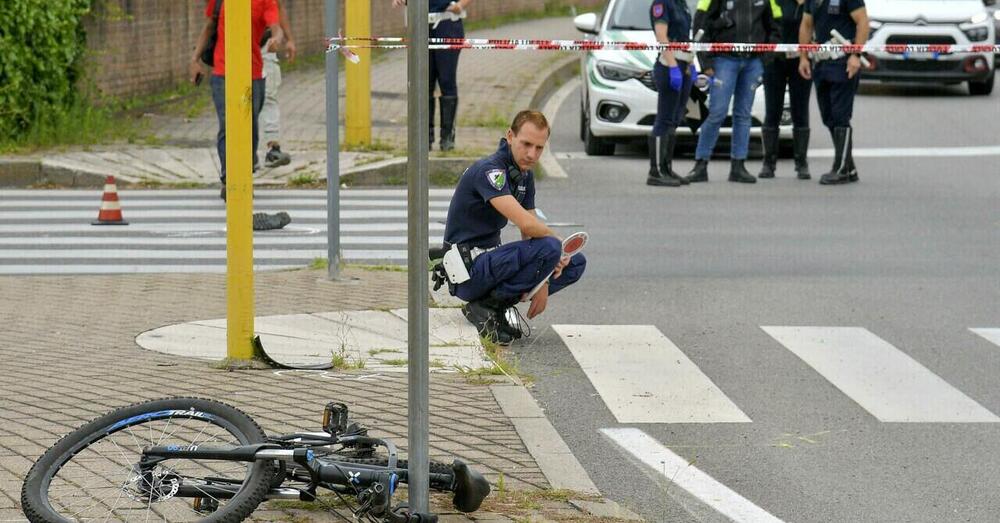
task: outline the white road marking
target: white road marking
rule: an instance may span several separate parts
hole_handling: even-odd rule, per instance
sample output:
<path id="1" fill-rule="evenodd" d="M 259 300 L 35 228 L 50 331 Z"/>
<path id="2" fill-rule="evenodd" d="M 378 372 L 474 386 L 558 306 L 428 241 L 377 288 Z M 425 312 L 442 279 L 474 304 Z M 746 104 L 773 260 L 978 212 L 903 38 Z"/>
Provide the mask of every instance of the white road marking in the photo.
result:
<path id="1" fill-rule="evenodd" d="M 83 246 L 108 245 L 131 249 L 159 246 L 186 247 L 203 247 L 226 248 L 227 242 L 226 236 L 172 237 L 100 236 L 61 236 L 0 238 L 0 260 L 5 256 L 2 248 L 16 246 L 67 245 Z M 327 240 L 326 235 L 277 236 L 273 234 L 260 234 L 254 237 L 254 246 L 259 247 L 294 244 L 326 246 Z M 341 236 L 340 245 L 391 245 L 406 246 L 409 238 L 401 236 Z M 429 245 L 440 245 L 444 239 L 440 236 L 431 236 Z"/>
<path id="2" fill-rule="evenodd" d="M 178 222 L 174 221 L 152 222 L 132 222 L 127 226 L 90 226 L 90 221 L 96 218 L 96 213 L 84 223 L 66 224 L 42 224 L 0 225 L 0 233 L 60 233 L 75 232 L 112 233 L 149 232 L 167 234 L 199 232 L 225 234 L 225 220 L 214 222 Z M 341 223 L 341 232 L 406 232 L 409 228 L 404 221 L 394 223 Z M 326 225 L 313 222 L 314 233 L 326 234 Z M 445 225 L 433 221 L 429 226 L 429 231 L 444 231 Z M 296 226 L 295 215 L 292 224 L 281 230 L 286 232 Z M 268 231 L 268 234 L 280 234 L 276 231 Z"/>
<path id="3" fill-rule="evenodd" d="M 23 197 L 36 197 L 42 199 L 48 199 L 56 196 L 60 197 L 75 196 L 100 199 L 102 190 L 60 190 L 38 189 L 7 189 L 0 191 L 0 198 Z M 138 195 L 145 197 L 186 197 L 211 195 L 217 198 L 219 190 L 215 189 L 156 190 L 125 189 L 117 191 L 120 197 L 131 197 Z M 408 193 L 406 189 L 374 189 L 370 190 L 358 189 L 342 190 L 339 193 L 341 199 L 398 197 L 406 199 Z M 325 191 L 309 190 L 287 190 L 255 189 L 255 197 L 315 198 L 325 200 Z M 429 189 L 429 197 L 438 197 L 449 198 L 453 195 L 454 189 Z"/>
<path id="4" fill-rule="evenodd" d="M 543 109 L 543 113 L 549 115 L 550 119 L 550 126 L 555 128 L 556 124 L 555 119 L 559 109 L 567 98 L 576 90 L 580 88 L 580 82 L 578 78 L 568 82 L 556 91 L 549 99 L 546 103 Z M 559 165 L 551 148 L 546 148 L 543 152 L 539 162 L 544 170 L 547 177 L 562 179 L 568 178 L 566 171 Z"/>
<path id="5" fill-rule="evenodd" d="M 615 417 L 620 423 L 718 423 L 751 421 L 686 355 L 653 325 L 553 325 L 553 329 L 558 333 Z"/>
<path id="6" fill-rule="evenodd" d="M 896 148 L 861 148 L 855 147 L 852 152 L 854 157 L 865 158 L 891 158 L 914 157 L 967 157 L 1000 156 L 1000 146 L 957 146 L 955 147 L 918 147 Z M 557 160 L 596 160 L 607 159 L 607 157 L 592 157 L 581 151 L 553 153 Z M 816 148 L 809 151 L 809 156 L 817 158 L 833 158 L 835 149 L 822 149 Z"/>
<path id="7" fill-rule="evenodd" d="M 723 515 L 736 522 L 745 523 L 778 523 L 782 521 L 760 507 L 733 491 L 670 450 L 642 431 L 634 428 L 604 428 L 601 432 L 644 464 Z"/>
<path id="8" fill-rule="evenodd" d="M 119 198 L 119 202 L 124 208 L 133 207 L 137 208 L 158 206 L 179 209 L 224 210 L 224 204 L 221 200 L 195 199 L 180 200 L 162 199 L 153 199 L 145 196 L 137 199 Z M 42 201 L 35 199 L 0 199 L 0 209 L 32 207 L 39 209 L 49 208 L 64 209 L 97 209 L 101 202 L 100 195 L 96 195 L 94 200 L 78 199 L 54 199 Z M 254 199 L 254 210 L 288 211 L 299 208 L 326 209 L 326 201 L 319 199 Z M 362 208 L 367 207 L 390 208 L 407 208 L 407 200 L 365 199 L 346 199 L 340 202 L 340 208 Z M 451 202 L 444 200 L 432 200 L 428 202 L 430 208 L 447 209 Z"/>
<path id="9" fill-rule="evenodd" d="M 123 207 L 123 215 L 126 220 L 136 219 L 149 220 L 175 220 L 179 218 L 194 219 L 213 219 L 223 223 L 227 220 L 225 208 L 216 209 L 174 209 L 152 210 Z M 97 206 L 92 210 L 0 211 L 0 221 L 11 220 L 94 220 L 97 214 Z M 407 210 L 393 210 L 341 210 L 339 215 L 342 220 L 353 219 L 408 219 Z M 327 219 L 327 210 L 298 210 L 289 213 L 293 219 Z M 428 211 L 429 219 L 446 219 L 447 211 Z M 274 211 L 281 210 L 265 208 L 267 210 Z"/>
<path id="10" fill-rule="evenodd" d="M 227 249 L 202 250 L 159 249 L 155 250 L 129 249 L 24 249 L 0 253 L 0 260 L 37 259 L 55 260 L 60 259 L 95 259 L 160 260 L 169 259 L 194 260 L 214 260 L 225 261 L 227 257 Z M 311 261 L 316 258 L 325 258 L 328 250 L 322 249 L 257 250 L 254 254 L 255 260 L 276 260 L 291 259 Z M 345 250 L 343 256 L 347 259 L 407 259 L 406 250 Z"/>
<path id="11" fill-rule="evenodd" d="M 999 418 L 909 356 L 867 330 L 859 327 L 772 327 L 761 328 L 879 420 L 885 422 L 946 422 L 955 423 L 1000 422 Z"/>
<path id="12" fill-rule="evenodd" d="M 971 328 L 970 330 L 980 336 L 994 344 L 1000 347 L 1000 328 Z"/>

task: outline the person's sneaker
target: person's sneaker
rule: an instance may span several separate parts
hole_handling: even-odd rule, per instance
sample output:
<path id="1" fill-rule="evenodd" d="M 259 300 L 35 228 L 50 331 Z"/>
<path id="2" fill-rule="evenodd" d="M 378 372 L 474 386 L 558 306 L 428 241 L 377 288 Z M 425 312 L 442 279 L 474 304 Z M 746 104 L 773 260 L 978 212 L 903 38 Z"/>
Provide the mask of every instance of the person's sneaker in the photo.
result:
<path id="1" fill-rule="evenodd" d="M 496 311 L 483 305 L 483 304 L 477 301 L 465 303 L 462 307 L 463 314 L 470 323 L 475 326 L 480 336 L 493 342 L 500 345 L 509 345 L 513 340 L 512 336 L 500 328 Z"/>
<path id="2" fill-rule="evenodd" d="M 287 225 L 291 222 L 291 218 L 287 212 L 282 211 L 275 214 L 260 212 L 253 214 L 253 230 L 258 231 L 280 229 Z"/>
<path id="3" fill-rule="evenodd" d="M 290 164 L 291 159 L 290 155 L 281 151 L 279 144 L 273 144 L 270 148 L 265 157 L 265 167 L 272 168 Z"/>

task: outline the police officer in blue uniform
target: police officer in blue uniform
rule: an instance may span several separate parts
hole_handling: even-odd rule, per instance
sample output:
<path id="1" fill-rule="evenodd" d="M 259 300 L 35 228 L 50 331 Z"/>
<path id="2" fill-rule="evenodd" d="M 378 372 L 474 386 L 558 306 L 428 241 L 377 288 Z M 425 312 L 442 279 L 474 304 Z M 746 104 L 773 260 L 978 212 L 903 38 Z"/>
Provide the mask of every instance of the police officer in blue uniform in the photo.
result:
<path id="1" fill-rule="evenodd" d="M 811 178 L 807 158 L 810 135 L 809 120 L 809 103 L 813 84 L 798 72 L 799 52 L 777 54 L 770 63 L 765 63 L 764 76 L 765 116 L 761 131 L 764 157 L 762 168 L 757 177 L 764 179 L 775 178 L 779 144 L 779 125 L 784 106 L 784 96 L 787 88 L 789 96 L 791 117 L 793 126 L 793 152 L 795 169 L 798 179 L 807 180 Z M 777 0 L 775 15 L 779 23 L 780 43 L 787 44 L 798 44 L 800 24 L 802 20 L 805 0 Z"/>
<path id="2" fill-rule="evenodd" d="M 586 259 L 580 252 L 567 260 L 561 260 L 562 243 L 551 230 L 535 214 L 535 187 L 532 168 L 538 160 L 550 134 L 549 124 L 542 113 L 535 111 L 523 111 L 517 114 L 495 153 L 475 163 L 464 172 L 457 185 L 449 207 L 444 239 L 446 248 L 462 248 L 469 253 L 469 280 L 450 287 L 452 294 L 467 302 L 462 309 L 467 319 L 476 326 L 479 333 L 497 343 L 506 344 L 519 337 L 521 333 L 506 321 L 506 311 L 517 303 L 554 270 L 553 278 L 532 297 L 528 313 L 529 319 L 544 311 L 549 296 L 578 281 L 585 270 Z M 501 230 L 511 221 L 520 229 L 522 240 L 501 245 Z"/>
<path id="3" fill-rule="evenodd" d="M 831 171 L 821 176 L 820 183 L 825 185 L 851 183 L 859 179 L 852 155 L 853 141 L 853 130 L 851 126 L 854 99 L 859 85 L 861 64 L 859 53 L 830 55 L 826 53 L 817 53 L 812 64 L 804 54 L 800 54 L 799 71 L 803 77 L 815 81 L 817 100 L 824 125 L 828 128 L 834 141 L 835 155 Z M 808 44 L 815 40 L 822 43 L 835 43 L 831 32 L 836 30 L 846 39 L 863 46 L 867 41 L 869 33 L 869 23 L 864 0 L 806 0 L 805 9 L 799 35 L 799 44 Z"/>
<path id="4" fill-rule="evenodd" d="M 650 167 L 646 185 L 678 187 L 689 182 L 672 170 L 672 162 L 676 141 L 676 129 L 685 114 L 692 84 L 693 68 L 693 54 L 689 52 L 662 50 L 654 66 L 653 75 L 658 94 L 657 114 L 652 133 L 648 139 Z M 658 43 L 681 42 L 690 41 L 691 16 L 685 0 L 653 0 L 650 7 L 650 20 Z"/>
<path id="5" fill-rule="evenodd" d="M 447 152 L 455 148 L 455 124 L 458 102 L 457 69 L 461 50 L 431 50 L 429 62 L 430 83 L 429 81 L 430 145 L 434 142 L 435 99 L 434 94 L 436 87 L 440 87 L 440 129 L 440 149 Z M 439 20 L 429 28 L 429 38 L 465 38 L 464 26 L 462 20 Z M 473 0 L 429 0 L 429 13 L 450 13 L 461 14 Z M 406 0 L 393 0 L 393 4 L 398 7 L 406 4 Z"/>

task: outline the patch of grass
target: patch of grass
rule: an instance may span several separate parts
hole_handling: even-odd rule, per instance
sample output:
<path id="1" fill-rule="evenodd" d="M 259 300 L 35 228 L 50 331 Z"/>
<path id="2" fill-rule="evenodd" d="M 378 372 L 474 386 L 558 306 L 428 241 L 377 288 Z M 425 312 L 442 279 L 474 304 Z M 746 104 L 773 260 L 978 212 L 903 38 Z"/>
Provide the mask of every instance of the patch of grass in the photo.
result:
<path id="1" fill-rule="evenodd" d="M 380 354 L 389 353 L 395 353 L 399 352 L 398 350 L 394 349 L 389 349 L 386 348 L 382 349 L 373 349 L 368 351 L 369 356 L 376 356 Z"/>
<path id="2" fill-rule="evenodd" d="M 365 158 L 361 158 L 356 161 L 354 165 L 359 166 L 371 164 L 380 162 L 389 158 L 389 156 L 383 155 L 377 155 L 371 157 Z"/>
<path id="3" fill-rule="evenodd" d="M 494 492 L 485 499 L 480 510 L 512 516 L 517 515 L 523 515 L 543 509 L 543 502 L 561 502 L 566 503 L 571 499 L 582 499 L 586 500 L 595 499 L 593 496 L 565 489 L 530 490 L 509 490 L 503 484 L 503 475 L 501 474 L 495 486 Z M 582 520 L 587 520 L 585 514 L 580 514 Z"/>
<path id="4" fill-rule="evenodd" d="M 262 361 L 255 359 L 242 359 L 226 357 L 224 359 L 210 363 L 208 367 L 218 370 L 234 371 L 235 370 L 260 370 L 272 368 Z"/>
<path id="5" fill-rule="evenodd" d="M 310 264 L 308 268 L 317 270 L 326 269 L 329 267 L 329 260 L 325 258 L 314 258 Z"/>
<path id="6" fill-rule="evenodd" d="M 84 101 L 77 101 L 69 107 L 48 115 L 35 121 L 26 133 L 16 138 L 11 138 L 8 133 L 0 133 L 0 154 L 13 153 L 25 153 L 49 148 L 73 145 L 93 145 L 122 140 L 132 142 L 136 141 L 140 132 L 144 127 L 140 121 L 132 118 L 117 117 L 109 107 L 98 107 Z"/>
<path id="7" fill-rule="evenodd" d="M 383 265 L 355 264 L 345 264 L 345 268 L 352 268 L 375 272 L 407 272 L 407 268 L 404 266 L 381 264 Z"/>
<path id="8" fill-rule="evenodd" d="M 306 187 L 313 186 L 319 183 L 319 176 L 315 173 L 310 171 L 294 175 L 288 179 L 286 183 L 290 187 Z"/>
<path id="9" fill-rule="evenodd" d="M 456 186 L 461 175 L 462 174 L 449 171 L 435 171 L 429 174 L 429 185 L 441 187 L 452 187 Z"/>
<path id="10" fill-rule="evenodd" d="M 341 151 L 362 152 L 391 152 L 395 151 L 395 146 L 388 142 L 383 141 L 379 139 L 375 139 L 369 144 L 356 144 L 344 143 L 341 147 Z"/>
<path id="11" fill-rule="evenodd" d="M 457 368 L 470 383 L 482 384 L 493 383 L 497 381 L 499 377 L 516 377 L 526 384 L 533 381 L 533 377 L 520 371 L 516 358 L 512 356 L 509 349 L 497 344 L 486 338 L 480 338 L 485 353 L 494 364 L 487 367 L 473 368 Z"/>
<path id="12" fill-rule="evenodd" d="M 505 130 L 509 128 L 511 111 L 501 111 L 496 108 L 491 108 L 489 114 L 481 115 L 470 118 L 464 118 L 460 120 L 459 125 L 467 127 L 476 127 L 497 129 L 501 129 Z"/>
<path id="13" fill-rule="evenodd" d="M 438 359 L 434 359 L 429 362 L 429 367 L 434 368 L 443 368 L 446 366 L 444 362 L 442 360 Z"/>
<path id="14" fill-rule="evenodd" d="M 386 360 L 383 360 L 382 363 L 387 365 L 394 366 L 405 366 L 409 363 L 407 359 L 390 359 Z"/>
<path id="15" fill-rule="evenodd" d="M 196 181 L 166 182 L 150 179 L 145 179 L 134 183 L 127 183 L 119 182 L 118 186 L 133 189 L 193 189 L 206 187 L 208 184 Z"/>

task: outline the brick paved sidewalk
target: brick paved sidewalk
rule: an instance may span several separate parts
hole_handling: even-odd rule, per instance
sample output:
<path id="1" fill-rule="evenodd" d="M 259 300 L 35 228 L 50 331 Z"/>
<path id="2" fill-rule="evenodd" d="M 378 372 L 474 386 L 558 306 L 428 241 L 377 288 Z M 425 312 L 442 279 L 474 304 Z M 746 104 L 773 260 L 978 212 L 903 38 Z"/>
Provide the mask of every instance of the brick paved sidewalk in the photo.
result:
<path id="1" fill-rule="evenodd" d="M 0 391 L 0 521 L 21 519 L 19 503 L 20 484 L 31 463 L 60 436 L 104 412 L 137 401 L 173 395 L 194 395 L 224 400 L 250 413 L 268 433 L 317 428 L 323 405 L 332 399 L 347 402 L 356 418 L 406 448 L 407 390 L 405 374 L 384 374 L 360 383 L 357 374 L 365 371 L 333 373 L 322 378 L 307 374 L 280 375 L 272 371 L 222 371 L 202 362 L 139 350 L 133 337 L 158 326 L 226 315 L 225 275 L 126 275 L 86 277 L 0 277 L 0 317 L 4 318 L 0 347 Z M 507 489 L 547 489 L 548 483 L 487 386 L 469 383 L 460 376 L 435 374 L 431 381 L 431 457 L 440 460 L 457 457 L 473 463 L 494 483 L 502 472 Z M 256 315 L 304 313 L 335 310 L 356 310 L 406 306 L 406 273 L 348 270 L 349 281 L 329 282 L 322 271 L 303 270 L 258 274 Z M 548 503 L 549 510 L 574 512 L 567 503 Z M 259 515 L 287 519 L 289 514 L 264 511 Z M 453 515 L 450 521 L 465 520 L 464 516 Z M 508 521 L 498 515 L 494 521 Z"/>

